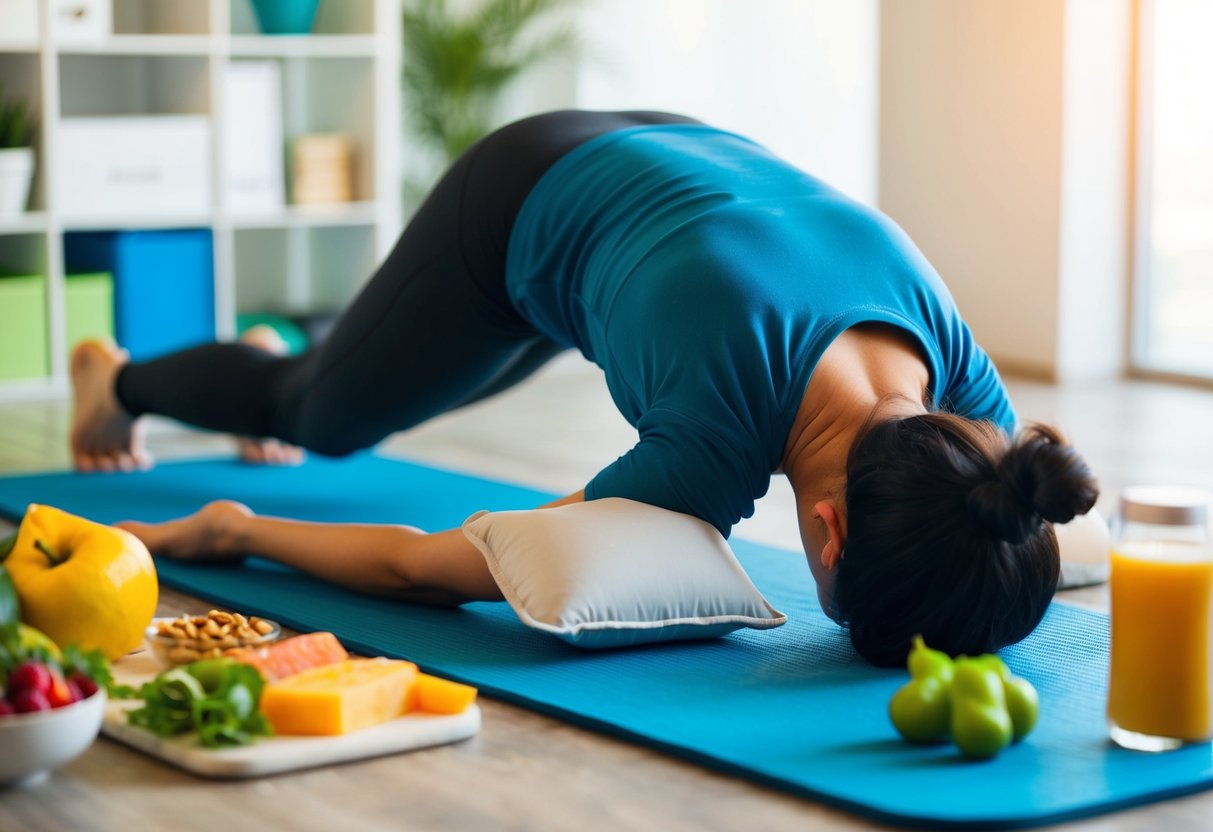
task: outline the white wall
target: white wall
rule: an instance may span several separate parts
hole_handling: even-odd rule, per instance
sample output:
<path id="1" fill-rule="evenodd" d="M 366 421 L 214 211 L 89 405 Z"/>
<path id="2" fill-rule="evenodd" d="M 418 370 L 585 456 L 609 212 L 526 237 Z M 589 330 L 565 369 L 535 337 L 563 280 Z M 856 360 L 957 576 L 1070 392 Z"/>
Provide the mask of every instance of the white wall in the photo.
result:
<path id="1" fill-rule="evenodd" d="M 778 154 L 860 200 L 874 204 L 877 190 L 876 161 L 877 143 L 879 20 L 877 0 L 764 0 L 750 3 L 737 0 L 590 0 L 582 14 L 580 30 L 588 46 L 577 73 L 575 105 L 588 109 L 655 109 L 683 113 L 754 138 Z"/>
<path id="2" fill-rule="evenodd" d="M 887 0 L 882 5 L 880 164 L 879 206 L 902 225 L 945 279 L 978 340 L 1002 366 L 1050 373 L 1057 347 L 1056 316 L 1062 97 L 1061 83 L 1064 6 L 1055 0 Z"/>
<path id="3" fill-rule="evenodd" d="M 1127 278 L 1129 267 L 1129 205 L 1130 158 L 1128 154 L 1132 4 L 1127 0 L 1068 0 L 1066 7 L 1062 180 L 1061 189 L 1061 246 L 1059 268 L 1057 374 L 1061 378 L 1110 377 L 1122 373 L 1127 359 Z"/>
<path id="4" fill-rule="evenodd" d="M 649 109 L 682 113 L 754 138 L 778 154 L 869 205 L 876 202 L 879 28 L 878 0 L 763 0 L 754 4 L 730 0 L 587 0 L 571 21 L 583 42 L 576 60 L 557 60 L 531 71 L 498 102 L 498 122 L 504 123 L 539 111 L 571 107 L 596 110 Z"/>
<path id="5" fill-rule="evenodd" d="M 1119 373 L 1124 355 L 1126 157 L 1130 0 L 883 0 L 882 14 L 879 205 L 905 228 L 944 277 L 977 338 L 1003 369 L 1057 378 L 1107 377 Z"/>

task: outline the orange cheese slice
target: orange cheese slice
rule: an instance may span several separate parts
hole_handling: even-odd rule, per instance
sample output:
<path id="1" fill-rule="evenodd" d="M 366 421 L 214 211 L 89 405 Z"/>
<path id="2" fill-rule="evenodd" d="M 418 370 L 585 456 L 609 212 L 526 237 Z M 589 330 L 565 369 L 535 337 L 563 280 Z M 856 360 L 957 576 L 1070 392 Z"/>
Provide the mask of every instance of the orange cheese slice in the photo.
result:
<path id="1" fill-rule="evenodd" d="M 410 694 L 410 706 L 425 712 L 437 714 L 457 714 L 462 712 L 476 699 L 477 689 L 473 687 L 426 674 L 419 674 Z"/>
<path id="2" fill-rule="evenodd" d="M 268 685 L 262 694 L 261 709 L 279 735 L 338 735 L 356 731 L 392 720 L 404 713 L 410 700 L 410 690 L 418 677 L 416 665 L 403 661 L 376 658 L 372 659 L 352 659 L 311 669 Z"/>

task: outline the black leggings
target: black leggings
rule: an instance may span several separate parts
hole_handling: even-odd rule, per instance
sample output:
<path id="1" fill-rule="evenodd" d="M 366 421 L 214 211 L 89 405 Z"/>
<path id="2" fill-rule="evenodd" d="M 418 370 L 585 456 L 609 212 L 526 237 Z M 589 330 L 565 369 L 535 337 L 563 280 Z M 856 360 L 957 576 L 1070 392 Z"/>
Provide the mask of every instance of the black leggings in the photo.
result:
<path id="1" fill-rule="evenodd" d="M 209 344 L 123 368 L 116 381 L 119 402 L 133 415 L 156 413 L 200 427 L 258 437 L 274 437 L 328 455 L 340 455 L 371 446 L 393 432 L 409 428 L 432 417 L 495 394 L 525 378 L 565 348 L 537 332 L 511 306 L 504 282 L 509 235 L 525 198 L 546 170 L 566 152 L 603 133 L 640 124 L 695 123 L 692 119 L 664 113 L 562 111 L 532 117 L 504 127 L 471 147 L 442 178 L 404 231 L 393 250 L 322 343 L 298 356 L 278 357 L 242 343 Z"/>

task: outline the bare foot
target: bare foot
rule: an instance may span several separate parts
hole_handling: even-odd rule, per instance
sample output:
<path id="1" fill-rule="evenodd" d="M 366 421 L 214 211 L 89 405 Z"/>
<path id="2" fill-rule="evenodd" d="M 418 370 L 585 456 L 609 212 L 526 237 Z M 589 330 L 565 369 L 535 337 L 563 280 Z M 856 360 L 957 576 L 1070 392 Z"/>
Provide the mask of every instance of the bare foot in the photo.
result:
<path id="1" fill-rule="evenodd" d="M 73 466 L 83 472 L 145 469 L 151 466 L 152 461 L 144 446 L 142 424 L 127 413 L 118 402 L 115 391 L 115 380 L 118 372 L 129 360 L 128 354 L 110 341 L 92 340 L 80 343 L 73 352 L 70 368 L 74 405 L 70 437 Z"/>
<path id="2" fill-rule="evenodd" d="M 234 526 L 239 520 L 253 516 L 253 512 L 246 506 L 234 501 L 222 500 L 209 503 L 196 513 L 183 518 L 153 524 L 130 521 L 115 524 L 138 537 L 153 553 L 183 560 L 226 560 L 243 556 Z"/>
<path id="3" fill-rule="evenodd" d="M 239 457 L 246 463 L 276 465 L 297 465 L 303 462 L 305 454 L 303 449 L 275 439 L 237 436 Z M 243 343 L 256 347 L 276 355 L 285 355 L 288 350 L 287 344 L 275 330 L 266 325 L 258 325 L 250 328 L 239 338 Z"/>

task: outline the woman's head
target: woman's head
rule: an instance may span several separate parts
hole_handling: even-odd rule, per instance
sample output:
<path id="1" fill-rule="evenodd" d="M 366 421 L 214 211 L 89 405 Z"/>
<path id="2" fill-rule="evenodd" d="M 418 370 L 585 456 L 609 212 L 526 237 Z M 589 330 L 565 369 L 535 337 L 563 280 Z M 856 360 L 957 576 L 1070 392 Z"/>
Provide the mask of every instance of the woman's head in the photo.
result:
<path id="1" fill-rule="evenodd" d="M 1051 523 L 1065 522 L 1091 509 L 1098 495 L 1097 483 L 1081 458 L 1052 428 L 1029 426 L 1013 442 L 993 424 L 938 412 L 871 423 L 860 435 L 848 459 L 846 493 L 847 537 L 834 579 L 831 613 L 848 627 L 856 650 L 877 665 L 894 665 L 903 662 L 912 637 L 920 632 L 928 644 L 953 654 L 989 652 L 1024 638 L 1039 623 L 1057 587 L 1060 556 Z"/>

